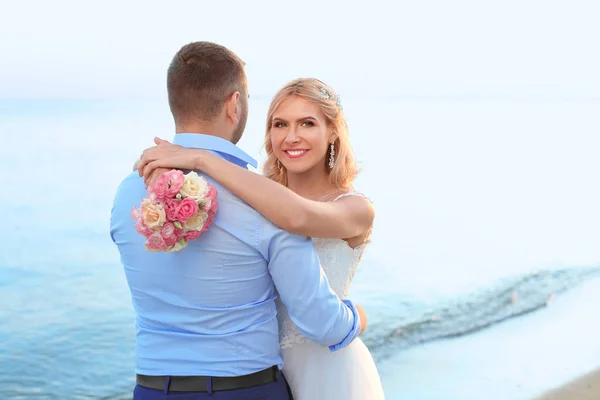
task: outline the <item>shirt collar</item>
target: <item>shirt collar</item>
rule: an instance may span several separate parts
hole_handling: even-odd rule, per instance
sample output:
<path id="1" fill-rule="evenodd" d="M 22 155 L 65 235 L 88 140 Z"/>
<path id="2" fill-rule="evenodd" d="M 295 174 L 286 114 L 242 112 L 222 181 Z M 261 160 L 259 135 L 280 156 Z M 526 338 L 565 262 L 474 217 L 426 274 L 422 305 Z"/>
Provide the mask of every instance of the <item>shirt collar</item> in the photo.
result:
<path id="1" fill-rule="evenodd" d="M 174 138 L 173 143 L 184 147 L 200 149 L 218 152 L 227 159 L 237 164 L 243 163 L 245 167 L 248 164 L 257 169 L 257 161 L 234 144 L 222 138 L 206 134 L 188 133 L 177 133 Z"/>

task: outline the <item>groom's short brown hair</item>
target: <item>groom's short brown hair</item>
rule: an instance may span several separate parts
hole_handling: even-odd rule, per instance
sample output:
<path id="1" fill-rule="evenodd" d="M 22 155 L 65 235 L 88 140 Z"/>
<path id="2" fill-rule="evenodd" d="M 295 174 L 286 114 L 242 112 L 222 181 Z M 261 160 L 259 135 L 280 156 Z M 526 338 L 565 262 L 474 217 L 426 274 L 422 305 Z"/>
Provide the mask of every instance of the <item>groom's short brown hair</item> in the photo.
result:
<path id="1" fill-rule="evenodd" d="M 171 111 L 176 121 L 184 122 L 193 119 L 209 121 L 217 117 L 221 111 L 227 98 L 236 91 L 240 92 L 242 96 L 247 96 L 247 82 L 244 67 L 244 63 L 238 56 L 228 49 L 215 43 L 201 41 L 190 43 L 182 47 L 174 57 L 168 70 L 167 79 L 168 98 Z"/>

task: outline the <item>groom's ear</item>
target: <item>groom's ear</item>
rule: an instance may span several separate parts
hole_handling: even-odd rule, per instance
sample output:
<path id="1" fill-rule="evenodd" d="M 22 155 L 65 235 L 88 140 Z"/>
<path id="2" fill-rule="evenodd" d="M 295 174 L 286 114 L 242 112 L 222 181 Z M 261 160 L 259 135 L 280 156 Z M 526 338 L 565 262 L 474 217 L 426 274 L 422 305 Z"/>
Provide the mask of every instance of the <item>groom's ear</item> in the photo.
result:
<path id="1" fill-rule="evenodd" d="M 241 114 L 240 96 L 240 92 L 236 91 L 229 97 L 225 105 L 227 118 L 234 124 L 239 123 Z"/>

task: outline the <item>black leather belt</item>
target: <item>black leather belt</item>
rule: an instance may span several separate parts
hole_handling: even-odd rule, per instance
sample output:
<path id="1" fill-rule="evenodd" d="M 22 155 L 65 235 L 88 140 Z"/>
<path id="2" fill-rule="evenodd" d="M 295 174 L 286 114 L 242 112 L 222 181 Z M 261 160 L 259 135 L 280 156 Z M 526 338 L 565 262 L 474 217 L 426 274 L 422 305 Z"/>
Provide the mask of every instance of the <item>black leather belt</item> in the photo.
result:
<path id="1" fill-rule="evenodd" d="M 280 370 L 274 366 L 261 371 L 247 375 L 232 377 L 185 376 L 171 376 L 168 390 L 174 392 L 207 392 L 228 390 L 232 390 L 257 386 L 275 381 L 279 378 Z M 137 384 L 144 387 L 157 390 L 164 390 L 167 379 L 167 376 L 150 376 L 137 374 L 136 379 Z"/>

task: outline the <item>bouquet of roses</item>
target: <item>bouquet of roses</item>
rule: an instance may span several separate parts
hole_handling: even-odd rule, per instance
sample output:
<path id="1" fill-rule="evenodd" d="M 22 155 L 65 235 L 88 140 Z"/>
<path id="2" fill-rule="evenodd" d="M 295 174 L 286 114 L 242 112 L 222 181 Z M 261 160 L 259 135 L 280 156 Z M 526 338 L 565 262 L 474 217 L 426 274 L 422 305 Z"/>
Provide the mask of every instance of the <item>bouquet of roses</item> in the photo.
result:
<path id="1" fill-rule="evenodd" d="M 201 233 L 207 230 L 212 223 L 218 208 L 216 188 L 193 171 L 185 175 L 179 170 L 171 170 L 160 175 L 148 188 L 148 196 L 142 200 L 141 206 L 133 208 L 131 216 L 136 223 L 135 230 L 147 239 L 145 246 L 149 251 L 158 251 L 171 252 L 178 251 L 186 247 L 189 241 L 197 239 Z"/>

